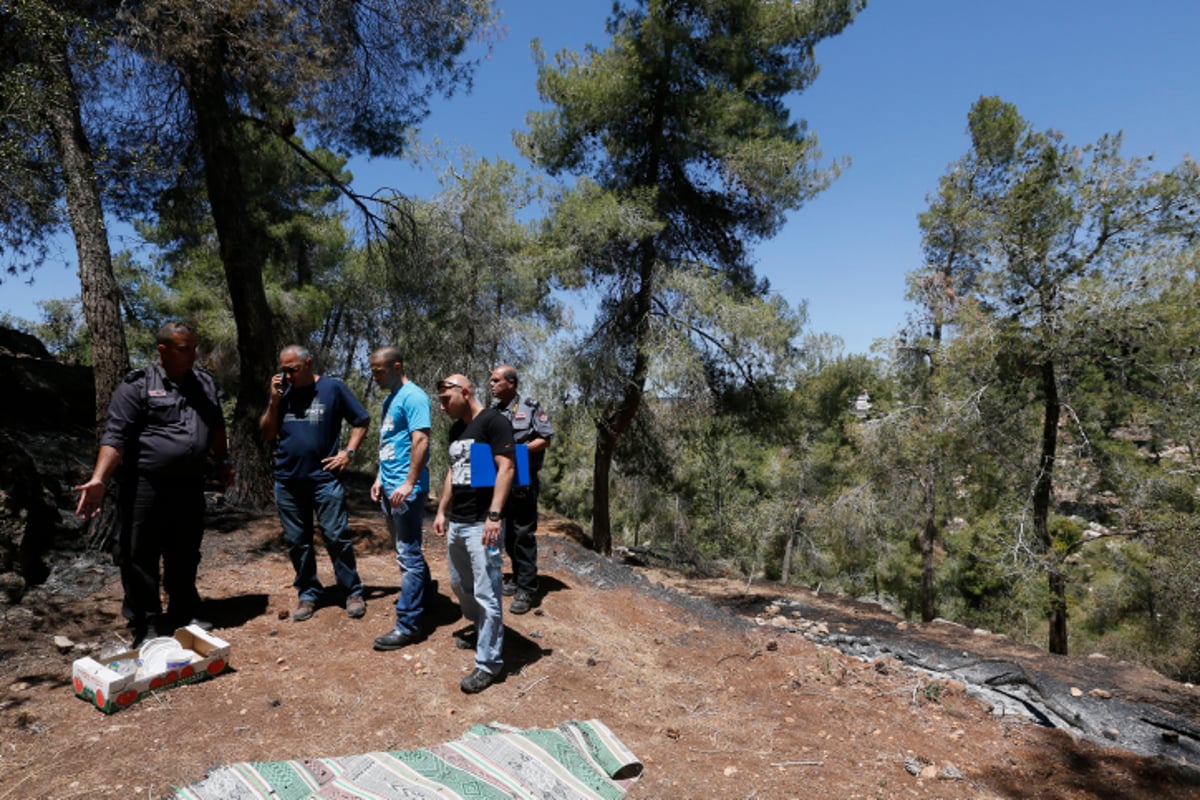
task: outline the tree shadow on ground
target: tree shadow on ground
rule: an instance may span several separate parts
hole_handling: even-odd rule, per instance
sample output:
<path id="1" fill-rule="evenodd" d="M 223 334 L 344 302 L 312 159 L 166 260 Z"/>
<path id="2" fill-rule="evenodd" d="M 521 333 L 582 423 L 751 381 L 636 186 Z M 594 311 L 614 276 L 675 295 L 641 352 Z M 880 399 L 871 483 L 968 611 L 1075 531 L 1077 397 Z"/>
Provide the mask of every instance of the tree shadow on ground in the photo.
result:
<path id="1" fill-rule="evenodd" d="M 538 596 L 544 596 L 571 589 L 572 587 L 559 579 L 543 574 L 538 577 L 539 582 L 538 591 Z"/>
<path id="2" fill-rule="evenodd" d="M 504 630 L 504 638 L 502 650 L 502 658 L 504 662 L 504 672 L 497 682 L 503 682 L 505 675 L 520 674 L 523 668 L 553 654 L 552 648 L 544 648 L 532 639 L 506 626 Z M 467 623 L 453 630 L 451 634 L 456 641 L 467 643 L 458 645 L 460 650 L 474 650 L 476 631 L 474 624 Z"/>
<path id="3" fill-rule="evenodd" d="M 1058 781 L 1066 781 L 1074 791 L 1108 800 L 1140 800 L 1151 797 L 1178 796 L 1181 789 L 1194 789 L 1200 797 L 1200 774 L 1169 761 L 1138 756 L 1123 750 L 1081 750 L 1078 740 L 1063 732 L 1062 736 L 1048 737 L 1049 745 L 1031 753 L 1029 761 L 1019 770 L 995 767 L 983 770 L 976 780 L 1006 797 L 1029 797 L 1031 776 L 1056 775 Z M 1114 779 L 1119 775 L 1133 777 L 1132 781 L 1118 782 Z"/>
<path id="4" fill-rule="evenodd" d="M 261 593 L 251 593 L 222 598 L 210 598 L 202 600 L 199 612 L 200 617 L 210 622 L 217 628 L 239 628 L 251 620 L 265 614 L 269 605 L 269 595 Z"/>
<path id="5" fill-rule="evenodd" d="M 506 671 L 513 674 L 518 673 L 525 667 L 537 662 L 542 658 L 553 654 L 553 650 L 542 645 L 523 634 L 510 628 L 506 627 L 504 636 L 503 655 Z"/>

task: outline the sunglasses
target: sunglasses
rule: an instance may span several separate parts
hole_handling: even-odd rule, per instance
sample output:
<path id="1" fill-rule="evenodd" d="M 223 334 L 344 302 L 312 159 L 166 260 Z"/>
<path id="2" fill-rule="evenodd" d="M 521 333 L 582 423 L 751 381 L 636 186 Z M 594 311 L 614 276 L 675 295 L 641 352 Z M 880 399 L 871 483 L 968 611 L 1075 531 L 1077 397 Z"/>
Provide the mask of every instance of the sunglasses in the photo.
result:
<path id="1" fill-rule="evenodd" d="M 300 371 L 301 367 L 293 367 L 285 366 L 281 368 L 281 372 L 285 373 L 290 375 Z"/>
<path id="2" fill-rule="evenodd" d="M 460 385 L 452 381 L 442 380 L 437 383 L 437 391 L 441 392 L 448 389 L 457 388 L 462 388 Z"/>

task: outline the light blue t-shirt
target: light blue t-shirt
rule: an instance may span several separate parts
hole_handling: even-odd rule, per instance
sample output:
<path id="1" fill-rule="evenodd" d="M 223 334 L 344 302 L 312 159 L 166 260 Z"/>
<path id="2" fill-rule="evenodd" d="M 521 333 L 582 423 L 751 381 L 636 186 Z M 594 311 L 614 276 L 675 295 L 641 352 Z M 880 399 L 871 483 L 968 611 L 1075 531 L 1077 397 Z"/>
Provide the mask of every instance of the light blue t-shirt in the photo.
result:
<path id="1" fill-rule="evenodd" d="M 411 460 L 412 432 L 423 430 L 428 434 L 431 427 L 431 403 L 427 394 L 411 381 L 407 381 L 384 401 L 384 410 L 381 420 L 379 460 L 381 481 L 385 494 L 389 494 L 405 482 L 408 476 Z M 416 484 L 418 491 L 429 492 L 429 472 L 425 465 Z"/>

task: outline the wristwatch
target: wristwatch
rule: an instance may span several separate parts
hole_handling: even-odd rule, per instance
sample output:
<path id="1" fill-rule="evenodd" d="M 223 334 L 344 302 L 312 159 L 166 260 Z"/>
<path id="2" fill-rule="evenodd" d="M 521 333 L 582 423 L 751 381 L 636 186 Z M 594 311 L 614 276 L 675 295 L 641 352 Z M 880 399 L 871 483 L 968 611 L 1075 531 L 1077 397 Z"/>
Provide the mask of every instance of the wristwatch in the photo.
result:
<path id="1" fill-rule="evenodd" d="M 494 511 L 487 511 L 487 519 L 490 521 L 497 521 L 501 520 L 501 516 L 500 512 Z"/>
<path id="2" fill-rule="evenodd" d="M 348 460 L 353 460 L 356 452 L 354 449 L 344 449 Z"/>

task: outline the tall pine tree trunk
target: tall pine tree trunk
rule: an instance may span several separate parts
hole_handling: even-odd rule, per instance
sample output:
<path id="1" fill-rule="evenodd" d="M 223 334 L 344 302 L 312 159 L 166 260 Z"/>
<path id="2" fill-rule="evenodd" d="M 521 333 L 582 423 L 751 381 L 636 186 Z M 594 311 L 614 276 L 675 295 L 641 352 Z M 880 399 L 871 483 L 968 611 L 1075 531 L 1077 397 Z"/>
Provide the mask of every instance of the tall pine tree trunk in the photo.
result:
<path id="1" fill-rule="evenodd" d="M 610 476 L 614 450 L 616 443 L 616 436 L 607 425 L 603 419 L 597 423 L 597 439 L 594 452 L 593 481 L 592 548 L 597 552 L 610 555 L 612 550 L 610 508 Z"/>
<path id="2" fill-rule="evenodd" d="M 206 184 L 237 330 L 239 361 L 239 388 L 230 431 L 237 476 L 228 497 L 233 504 L 251 508 L 266 508 L 271 502 L 273 472 L 269 449 L 261 439 L 257 421 L 265 407 L 268 381 L 274 368 L 277 351 L 262 275 L 265 259 L 261 232 L 255 228 L 246 200 L 248 192 L 243 179 L 235 115 L 228 102 L 221 57 L 223 42 L 216 36 L 207 46 L 204 60 L 189 64 L 184 79 L 196 120 L 196 130 L 204 160 Z"/>
<path id="3" fill-rule="evenodd" d="M 1049 517 L 1053 486 L 1053 470 L 1055 465 L 1061 402 L 1058 394 L 1054 364 L 1048 361 L 1041 368 L 1041 380 L 1044 402 L 1040 468 L 1033 495 L 1033 525 L 1043 556 L 1047 559 L 1050 596 L 1048 649 L 1052 653 L 1066 655 L 1068 650 L 1066 579 L 1061 562 L 1054 553 L 1052 533 L 1049 528 Z"/>
<path id="4" fill-rule="evenodd" d="M 69 217 L 77 252 L 84 319 L 91 335 L 94 384 L 94 408 L 97 438 L 103 428 L 112 394 L 129 368 L 129 355 L 120 312 L 120 291 L 113 272 L 111 255 L 91 147 L 82 123 L 78 93 L 71 70 L 66 34 L 63 30 L 46 53 L 43 65 L 53 78 L 48 89 L 45 113 L 53 133 L 63 177 Z M 90 524 L 89 545 L 105 549 L 113 540 L 117 523 L 116 506 L 117 488 L 114 484 L 106 495 L 102 512 Z"/>
<path id="5" fill-rule="evenodd" d="M 612 541 L 610 506 L 611 489 L 609 484 L 612 464 L 619 438 L 631 425 L 641 404 L 649 367 L 649 359 L 646 349 L 647 327 L 653 294 L 653 269 L 655 256 L 653 244 L 645 243 L 643 249 L 638 289 L 631 299 L 628 315 L 622 322 L 629 337 L 633 360 L 621 399 L 614 407 L 606 411 L 598 422 L 593 471 L 593 515 L 592 526 L 593 548 L 597 553 L 612 554 Z"/>

